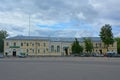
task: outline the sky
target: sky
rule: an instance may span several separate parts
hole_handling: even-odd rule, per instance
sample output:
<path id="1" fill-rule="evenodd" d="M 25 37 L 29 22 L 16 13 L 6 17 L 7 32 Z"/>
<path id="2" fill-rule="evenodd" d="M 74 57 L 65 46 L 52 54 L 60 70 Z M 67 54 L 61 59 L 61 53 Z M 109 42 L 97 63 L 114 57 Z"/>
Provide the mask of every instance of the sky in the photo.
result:
<path id="1" fill-rule="evenodd" d="M 112 30 L 114 37 L 120 37 L 120 0 L 0 0 L 0 30 L 5 30 L 8 32 L 9 36 L 9 37 L 18 36 L 16 35 L 31 36 L 51 37 L 98 37 L 101 27 L 105 25 L 105 24 L 109 24 L 112 26 Z M 30 35 L 29 33 L 30 31 Z"/>

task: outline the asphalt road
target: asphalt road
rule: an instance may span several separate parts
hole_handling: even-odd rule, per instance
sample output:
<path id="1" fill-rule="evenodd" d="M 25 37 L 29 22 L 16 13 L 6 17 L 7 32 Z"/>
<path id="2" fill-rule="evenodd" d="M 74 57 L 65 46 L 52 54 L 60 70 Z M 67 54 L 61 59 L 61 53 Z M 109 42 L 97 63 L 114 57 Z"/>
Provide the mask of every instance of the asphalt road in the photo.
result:
<path id="1" fill-rule="evenodd" d="M 0 80 L 120 80 L 120 58 L 89 58 L 71 57 L 42 57 L 38 58 L 8 58 L 0 59 Z"/>

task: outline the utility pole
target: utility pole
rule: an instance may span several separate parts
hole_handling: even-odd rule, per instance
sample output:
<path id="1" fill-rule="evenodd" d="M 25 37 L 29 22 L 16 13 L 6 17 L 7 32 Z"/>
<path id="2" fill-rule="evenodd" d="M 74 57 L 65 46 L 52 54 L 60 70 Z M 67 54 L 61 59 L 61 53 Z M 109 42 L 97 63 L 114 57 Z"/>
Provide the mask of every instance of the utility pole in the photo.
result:
<path id="1" fill-rule="evenodd" d="M 28 36 L 30 36 L 30 29 L 31 23 L 30 25 L 31 21 L 30 20 L 31 18 L 29 13 L 29 27 Z"/>
<path id="2" fill-rule="evenodd" d="M 28 34 L 30 40 L 30 13 L 28 16 L 29 21 L 28 19 Z M 31 53 L 31 48 L 30 50 L 30 55 Z"/>

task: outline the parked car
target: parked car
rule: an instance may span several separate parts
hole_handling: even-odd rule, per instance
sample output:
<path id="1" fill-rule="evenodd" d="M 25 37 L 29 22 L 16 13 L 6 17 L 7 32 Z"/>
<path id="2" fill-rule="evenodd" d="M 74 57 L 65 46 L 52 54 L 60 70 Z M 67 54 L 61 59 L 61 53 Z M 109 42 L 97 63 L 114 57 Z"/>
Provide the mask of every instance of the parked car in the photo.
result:
<path id="1" fill-rule="evenodd" d="M 89 53 L 85 53 L 81 54 L 81 57 L 90 57 L 92 55 Z"/>
<path id="2" fill-rule="evenodd" d="M 0 58 L 4 58 L 4 55 L 2 54 L 0 54 Z"/>
<path id="3" fill-rule="evenodd" d="M 117 56 L 117 54 L 113 52 L 107 52 L 106 55 L 108 57 L 113 57 Z"/>
<path id="4" fill-rule="evenodd" d="M 104 57 L 104 55 L 102 54 L 95 53 L 91 55 L 94 57 Z"/>
<path id="5" fill-rule="evenodd" d="M 114 54 L 116 55 L 112 56 L 113 57 L 120 57 L 120 54 Z"/>
<path id="6" fill-rule="evenodd" d="M 75 57 L 76 55 L 76 57 L 81 55 L 78 53 L 73 53 L 70 55 Z"/>
<path id="7" fill-rule="evenodd" d="M 25 53 L 20 53 L 18 56 L 18 57 L 23 58 L 27 57 L 27 54 Z"/>

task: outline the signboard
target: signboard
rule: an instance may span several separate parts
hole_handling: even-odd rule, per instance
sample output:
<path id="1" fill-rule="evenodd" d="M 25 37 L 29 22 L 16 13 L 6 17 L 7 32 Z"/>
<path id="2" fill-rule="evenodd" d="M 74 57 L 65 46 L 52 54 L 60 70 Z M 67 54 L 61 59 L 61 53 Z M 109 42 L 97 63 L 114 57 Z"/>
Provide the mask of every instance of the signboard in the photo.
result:
<path id="1" fill-rule="evenodd" d="M 20 48 L 20 46 L 11 46 L 8 48 Z"/>

